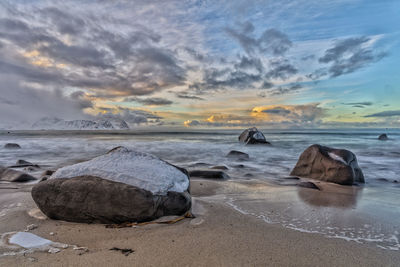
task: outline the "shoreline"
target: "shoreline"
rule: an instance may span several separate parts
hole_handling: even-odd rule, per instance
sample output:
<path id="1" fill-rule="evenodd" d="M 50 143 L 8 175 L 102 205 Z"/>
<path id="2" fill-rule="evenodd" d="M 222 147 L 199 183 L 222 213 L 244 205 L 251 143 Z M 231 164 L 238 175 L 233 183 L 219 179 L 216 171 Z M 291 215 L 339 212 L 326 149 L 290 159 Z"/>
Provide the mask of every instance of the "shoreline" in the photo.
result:
<path id="1" fill-rule="evenodd" d="M 253 265 L 304 266 L 328 264 L 335 266 L 343 265 L 360 266 L 393 266 L 400 261 L 400 252 L 381 249 L 371 244 L 361 244 L 351 241 L 324 237 L 320 234 L 304 233 L 276 224 L 268 224 L 261 220 L 239 212 L 225 203 L 209 200 L 218 197 L 220 193 L 234 194 L 245 190 L 241 185 L 229 186 L 225 183 L 194 178 L 191 188 L 194 199 L 193 213 L 197 215 L 195 219 L 188 219 L 169 225 L 149 225 L 132 228 L 109 229 L 100 224 L 83 224 L 35 218 L 27 214 L 37 207 L 30 196 L 31 185 L 18 185 L 19 189 L 1 189 L 0 208 L 15 203 L 0 219 L 0 233 L 23 231 L 30 223 L 38 226 L 30 232 L 52 241 L 89 248 L 87 252 L 67 248 L 58 253 L 36 252 L 23 255 L 0 257 L 0 266 L 41 266 L 45 265 L 58 266 L 108 266 L 112 264 L 120 266 L 145 265 L 175 266 L 179 265 L 192 266 L 234 266 Z M 114 247 L 131 249 L 135 251 L 126 257 L 121 252 L 109 250 Z M 251 187 L 261 187 L 256 182 Z M 8 251 L 2 247 L 0 253 Z"/>

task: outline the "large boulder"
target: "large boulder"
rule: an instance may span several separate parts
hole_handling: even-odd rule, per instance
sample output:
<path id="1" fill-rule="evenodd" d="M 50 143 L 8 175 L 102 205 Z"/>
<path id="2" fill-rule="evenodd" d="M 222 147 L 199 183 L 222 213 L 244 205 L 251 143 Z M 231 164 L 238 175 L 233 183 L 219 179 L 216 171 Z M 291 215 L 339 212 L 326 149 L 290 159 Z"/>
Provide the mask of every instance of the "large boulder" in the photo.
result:
<path id="1" fill-rule="evenodd" d="M 163 216 L 176 215 L 182 215 L 191 208 L 191 198 L 189 192 L 189 177 L 187 171 L 172 165 L 150 154 L 133 151 L 123 147 L 118 147 L 103 155 L 88 161 L 58 169 L 50 178 L 35 185 L 32 190 L 32 197 L 40 209 L 50 218 L 76 222 L 97 223 L 115 223 L 149 221 Z"/>
<path id="2" fill-rule="evenodd" d="M 12 169 L 7 168 L 3 167 L 0 166 L 0 181 L 15 182 L 26 182 L 34 180 L 36 180 L 36 178 L 26 173 Z"/>
<path id="3" fill-rule="evenodd" d="M 387 134 L 381 134 L 380 136 L 379 134 L 378 140 L 384 141 L 388 140 L 388 138 Z"/>
<path id="4" fill-rule="evenodd" d="M 290 175 L 315 179 L 323 181 L 335 183 L 343 185 L 352 185 L 355 183 L 364 183 L 364 176 L 358 164 L 356 156 L 350 151 L 342 149 L 335 149 L 319 145 L 312 145 L 305 150 L 301 155 L 296 165 Z"/>
<path id="5" fill-rule="evenodd" d="M 191 208 L 191 196 L 186 192 L 177 192 L 169 191 L 164 195 L 157 195 L 147 190 L 124 183 L 117 182 L 93 176 L 79 176 L 81 177 L 69 178 L 50 179 L 39 183 L 32 188 L 32 197 L 38 206 L 49 218 L 53 219 L 86 223 L 110 223 L 139 222 L 152 220 L 163 216 L 183 214 Z"/>
<path id="6" fill-rule="evenodd" d="M 271 144 L 267 141 L 266 141 L 265 137 L 262 132 L 258 131 L 259 130 L 255 127 L 247 129 L 244 131 L 243 131 L 239 137 L 239 141 L 247 145 L 254 144 L 266 144 L 270 145 Z"/>

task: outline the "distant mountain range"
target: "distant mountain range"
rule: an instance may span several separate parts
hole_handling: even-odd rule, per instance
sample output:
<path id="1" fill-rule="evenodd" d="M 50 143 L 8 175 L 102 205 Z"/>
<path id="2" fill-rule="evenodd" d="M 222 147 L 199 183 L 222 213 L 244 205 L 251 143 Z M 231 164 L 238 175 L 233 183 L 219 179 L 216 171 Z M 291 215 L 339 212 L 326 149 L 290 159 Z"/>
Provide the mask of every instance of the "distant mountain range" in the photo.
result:
<path id="1" fill-rule="evenodd" d="M 120 119 L 115 119 L 111 120 L 105 119 L 93 121 L 94 120 L 71 120 L 69 121 L 57 118 L 45 117 L 34 123 L 32 126 L 33 129 L 42 130 L 101 130 L 124 129 L 129 129 L 128 124 L 124 120 Z"/>

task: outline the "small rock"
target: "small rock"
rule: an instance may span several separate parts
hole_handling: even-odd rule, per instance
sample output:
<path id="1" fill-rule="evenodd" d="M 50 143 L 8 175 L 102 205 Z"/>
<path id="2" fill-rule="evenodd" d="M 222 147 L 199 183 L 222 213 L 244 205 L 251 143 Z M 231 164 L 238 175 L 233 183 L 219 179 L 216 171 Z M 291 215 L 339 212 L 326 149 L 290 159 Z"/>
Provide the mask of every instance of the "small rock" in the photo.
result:
<path id="1" fill-rule="evenodd" d="M 246 144 L 246 145 L 263 144 L 269 145 L 271 144 L 267 141 L 266 141 L 265 137 L 262 132 L 258 131 L 259 130 L 255 127 L 251 128 L 250 128 L 243 131 L 239 137 L 239 141 Z"/>
<path id="2" fill-rule="evenodd" d="M 226 173 L 222 171 L 208 170 L 191 170 L 193 171 L 189 171 L 189 176 L 192 177 L 196 177 L 208 179 L 229 179 L 230 177 Z"/>
<path id="3" fill-rule="evenodd" d="M 11 169 L 5 168 L 0 166 L 0 180 L 11 182 L 25 182 L 29 181 L 36 180 L 36 178 L 30 175 L 23 172 Z"/>
<path id="4" fill-rule="evenodd" d="M 381 134 L 378 138 L 378 140 L 384 141 L 388 140 L 388 138 L 387 134 Z"/>
<path id="5" fill-rule="evenodd" d="M 246 153 L 239 151 L 233 150 L 229 152 L 226 156 L 230 158 L 245 159 L 249 159 L 249 155 Z"/>
<path id="6" fill-rule="evenodd" d="M 34 224 L 31 224 L 27 226 L 25 230 L 26 231 L 30 231 L 35 229 L 39 227 L 38 226 Z"/>
<path id="7" fill-rule="evenodd" d="M 227 167 L 223 165 L 219 166 L 214 166 L 210 168 L 212 169 L 227 170 L 228 170 L 228 167 Z"/>
<path id="8" fill-rule="evenodd" d="M 8 143 L 4 145 L 4 148 L 9 149 L 19 149 L 22 147 L 18 144 L 14 143 Z"/>
<path id="9" fill-rule="evenodd" d="M 36 258 L 32 257 L 28 257 L 27 260 L 31 262 L 36 262 L 39 260 Z"/>
<path id="10" fill-rule="evenodd" d="M 40 166 L 36 164 L 34 164 L 30 162 L 20 159 L 15 163 L 16 164 L 9 167 L 12 168 L 18 168 L 29 167 L 40 168 Z"/>
<path id="11" fill-rule="evenodd" d="M 134 252 L 134 250 L 125 248 L 126 249 L 116 248 L 118 247 L 114 247 L 109 250 L 119 251 L 126 256 L 130 256 L 128 255 Z"/>
<path id="12" fill-rule="evenodd" d="M 43 172 L 41 176 L 43 177 L 46 176 L 50 176 L 56 171 L 51 170 L 47 170 Z"/>
<path id="13" fill-rule="evenodd" d="M 61 250 L 57 248 L 51 247 L 48 251 L 48 253 L 55 254 L 61 251 Z"/>
<path id="14" fill-rule="evenodd" d="M 292 180 L 300 180 L 300 178 L 295 176 L 288 176 L 290 177 L 286 177 L 283 179 Z"/>

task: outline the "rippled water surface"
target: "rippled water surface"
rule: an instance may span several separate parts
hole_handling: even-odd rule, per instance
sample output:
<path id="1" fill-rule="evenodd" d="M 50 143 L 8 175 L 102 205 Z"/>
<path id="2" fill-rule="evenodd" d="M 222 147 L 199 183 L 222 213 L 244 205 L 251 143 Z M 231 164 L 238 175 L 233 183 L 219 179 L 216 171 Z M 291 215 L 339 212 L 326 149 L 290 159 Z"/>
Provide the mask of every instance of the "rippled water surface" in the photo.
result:
<path id="1" fill-rule="evenodd" d="M 102 154 L 116 146 L 122 145 L 136 150 L 154 154 L 174 164 L 185 167 L 197 165 L 207 166 L 224 165 L 229 167 L 228 174 L 235 180 L 261 180 L 276 184 L 289 174 L 299 156 L 309 145 L 316 144 L 348 149 L 355 153 L 365 176 L 366 185 L 351 189 L 347 188 L 333 191 L 310 192 L 310 190 L 284 186 L 277 186 L 268 192 L 260 193 L 232 194 L 223 198 L 226 203 L 239 211 L 269 223 L 279 223 L 287 227 L 306 232 L 320 233 L 330 237 L 342 238 L 359 242 L 369 242 L 386 249 L 400 250 L 400 130 L 388 130 L 390 140 L 381 142 L 377 138 L 384 130 L 328 130 L 278 131 L 264 130 L 265 137 L 273 146 L 244 146 L 238 143 L 239 130 L 210 130 L 206 131 L 175 132 L 116 131 L 96 132 L 64 131 L 36 131 L 0 132 L 0 165 L 8 166 L 14 164 L 17 159 L 24 159 L 51 169 L 89 159 Z M 246 161 L 236 161 L 225 157 L 230 150 L 239 150 L 250 154 L 250 159 Z M 9 142 L 18 143 L 23 148 L 16 150 L 5 150 L 2 145 Z M 273 208 L 269 207 L 268 202 L 275 202 Z"/>

